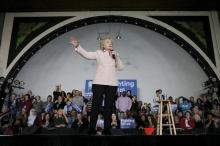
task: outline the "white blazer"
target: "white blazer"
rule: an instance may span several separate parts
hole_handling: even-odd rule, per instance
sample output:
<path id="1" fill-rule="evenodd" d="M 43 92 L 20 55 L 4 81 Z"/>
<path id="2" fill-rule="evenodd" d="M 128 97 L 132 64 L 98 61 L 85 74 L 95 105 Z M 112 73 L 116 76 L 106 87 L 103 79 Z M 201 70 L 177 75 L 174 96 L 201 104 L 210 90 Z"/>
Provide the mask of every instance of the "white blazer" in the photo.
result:
<path id="1" fill-rule="evenodd" d="M 97 62 L 96 74 L 94 80 L 93 79 L 93 84 L 105 85 L 114 86 L 118 86 L 118 82 L 116 76 L 117 69 L 118 70 L 122 70 L 124 66 L 117 52 L 115 59 L 113 59 L 112 56 L 110 56 L 108 51 L 98 50 L 95 52 L 88 52 L 79 45 L 79 47 L 74 49 L 76 50 L 75 51 L 84 57 L 84 58 L 92 60 L 96 60 Z"/>

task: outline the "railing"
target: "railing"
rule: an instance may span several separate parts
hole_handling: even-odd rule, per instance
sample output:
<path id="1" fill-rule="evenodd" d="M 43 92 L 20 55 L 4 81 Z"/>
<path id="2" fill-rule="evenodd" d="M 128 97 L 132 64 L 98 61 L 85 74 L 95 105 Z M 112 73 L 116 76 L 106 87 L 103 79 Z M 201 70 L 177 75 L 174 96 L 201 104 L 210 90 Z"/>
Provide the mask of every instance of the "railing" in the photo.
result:
<path id="1" fill-rule="evenodd" d="M 0 128 L 2 125 L 1 126 L 2 122 L 2 118 L 3 120 L 7 115 L 9 118 L 9 115 L 11 119 L 11 113 L 12 111 L 10 109 L 5 112 L 1 113 L 0 114 Z"/>

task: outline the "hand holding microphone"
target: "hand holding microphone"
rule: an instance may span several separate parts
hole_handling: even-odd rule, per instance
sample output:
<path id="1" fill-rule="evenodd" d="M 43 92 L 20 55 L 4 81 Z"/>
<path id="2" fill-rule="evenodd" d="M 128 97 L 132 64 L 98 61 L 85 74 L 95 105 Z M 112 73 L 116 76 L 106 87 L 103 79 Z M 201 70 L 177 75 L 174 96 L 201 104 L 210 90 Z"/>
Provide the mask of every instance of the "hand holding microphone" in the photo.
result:
<path id="1" fill-rule="evenodd" d="M 117 53 L 116 51 L 112 50 L 110 52 L 113 59 L 116 59 Z"/>
<path id="2" fill-rule="evenodd" d="M 114 50 L 110 53 L 112 53 L 112 58 L 115 59 L 116 59 L 116 52 Z"/>

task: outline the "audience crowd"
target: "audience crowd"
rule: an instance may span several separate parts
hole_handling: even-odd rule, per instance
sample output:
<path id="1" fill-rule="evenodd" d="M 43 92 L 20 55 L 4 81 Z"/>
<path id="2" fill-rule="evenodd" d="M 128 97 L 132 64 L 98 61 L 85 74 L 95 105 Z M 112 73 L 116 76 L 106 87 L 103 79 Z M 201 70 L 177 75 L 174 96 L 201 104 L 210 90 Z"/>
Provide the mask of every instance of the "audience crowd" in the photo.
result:
<path id="1" fill-rule="evenodd" d="M 46 101 L 42 101 L 41 96 L 33 95 L 31 90 L 27 91 L 24 95 L 17 95 L 13 92 L 8 102 L 5 102 L 2 109 L 2 113 L 9 111 L 10 112 L 9 116 L 2 117 L 0 125 L 0 134 L 21 134 L 23 130 L 30 128 L 46 128 L 44 129 L 59 128 L 88 129 L 92 104 L 92 97 L 84 97 L 81 91 L 75 89 L 69 92 L 62 91 L 60 87 L 57 87 L 52 95 L 47 95 Z M 220 105 L 219 98 L 214 99 L 205 95 L 201 95 L 200 97 L 178 97 L 174 99 L 171 96 L 166 99 L 170 100 L 174 117 L 174 119 L 177 130 L 188 131 L 196 129 L 204 129 L 211 132 L 220 127 Z M 134 121 L 135 127 L 138 130 L 142 130 L 145 128 L 157 128 L 158 106 L 158 100 L 161 98 L 166 98 L 162 94 L 162 90 L 158 89 L 155 93 L 155 96 L 152 103 L 144 103 L 138 99 L 136 95 L 132 95 L 130 90 L 119 93 L 115 97 L 115 105 L 113 111 L 111 124 L 113 129 L 116 128 L 123 128 L 121 120 L 130 119 L 127 121 Z M 102 132 L 104 119 L 103 121 L 102 112 L 105 105 L 101 105 L 99 109 L 99 114 L 96 129 L 98 134 Z M 168 123 L 168 117 L 163 117 L 163 123 Z M 166 106 L 164 106 L 163 111 L 165 114 L 167 111 Z"/>

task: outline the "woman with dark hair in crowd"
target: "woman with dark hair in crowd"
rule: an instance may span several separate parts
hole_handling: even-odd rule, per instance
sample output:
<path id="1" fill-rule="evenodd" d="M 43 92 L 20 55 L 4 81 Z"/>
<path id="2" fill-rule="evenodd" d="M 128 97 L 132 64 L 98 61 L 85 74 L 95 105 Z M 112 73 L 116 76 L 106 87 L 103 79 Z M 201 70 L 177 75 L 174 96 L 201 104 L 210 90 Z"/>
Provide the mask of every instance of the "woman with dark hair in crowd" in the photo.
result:
<path id="1" fill-rule="evenodd" d="M 88 128 L 88 121 L 87 123 L 86 119 L 83 118 L 82 113 L 77 113 L 76 119 L 74 121 L 72 125 L 72 128 L 77 129 L 83 129 Z"/>
<path id="2" fill-rule="evenodd" d="M 157 124 L 156 119 L 152 116 L 154 115 L 148 114 L 147 117 L 147 121 L 148 123 L 147 128 L 156 128 Z"/>
<path id="3" fill-rule="evenodd" d="M 141 114 L 137 121 L 137 129 L 142 130 L 143 130 L 143 129 L 148 127 L 148 122 L 146 118 L 145 114 Z"/>
<path id="4" fill-rule="evenodd" d="M 120 128 L 120 123 L 118 119 L 116 114 L 114 112 L 112 115 L 111 127 L 114 129 L 115 128 Z"/>
<path id="5" fill-rule="evenodd" d="M 49 113 L 46 113 L 42 122 L 42 125 L 40 125 L 44 128 L 49 128 L 54 126 L 51 116 Z"/>
<path id="6" fill-rule="evenodd" d="M 213 132 L 216 127 L 215 122 L 213 118 L 213 114 L 210 112 L 208 112 L 207 115 L 207 120 L 205 122 L 205 127 L 208 131 L 209 132 Z"/>
<path id="7" fill-rule="evenodd" d="M 53 117 L 54 125 L 56 128 L 62 128 L 66 127 L 67 123 L 68 123 L 68 119 L 64 111 L 62 110 L 64 109 L 58 109 L 57 113 L 54 114 L 54 119 Z"/>

